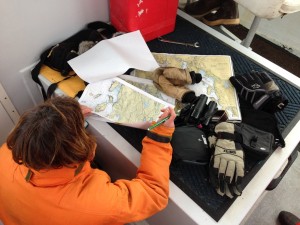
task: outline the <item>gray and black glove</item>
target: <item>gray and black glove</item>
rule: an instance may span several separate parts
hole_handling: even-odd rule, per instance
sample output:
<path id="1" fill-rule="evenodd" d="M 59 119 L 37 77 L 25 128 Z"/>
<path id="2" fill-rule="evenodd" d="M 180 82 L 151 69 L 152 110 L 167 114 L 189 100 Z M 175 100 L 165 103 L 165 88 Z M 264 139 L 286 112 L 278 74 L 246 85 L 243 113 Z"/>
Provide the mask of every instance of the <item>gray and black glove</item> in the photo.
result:
<path id="1" fill-rule="evenodd" d="M 244 152 L 241 146 L 239 138 L 241 138 L 240 133 L 239 127 L 231 123 L 225 122 L 218 123 L 215 128 L 215 135 L 208 137 L 210 147 L 214 150 L 210 161 L 209 170 L 209 176 L 212 186 L 216 189 L 217 193 L 221 195 L 225 195 L 231 198 L 241 195 L 242 191 L 241 182 L 244 175 Z"/>
<path id="2" fill-rule="evenodd" d="M 230 81 L 235 88 L 238 94 L 245 100 L 249 103 L 256 109 L 261 110 L 272 113 L 282 110 L 288 104 L 288 100 L 284 98 L 284 97 L 280 91 L 279 88 L 269 75 L 265 72 L 252 71 L 248 74 L 236 76 L 231 76 Z"/>

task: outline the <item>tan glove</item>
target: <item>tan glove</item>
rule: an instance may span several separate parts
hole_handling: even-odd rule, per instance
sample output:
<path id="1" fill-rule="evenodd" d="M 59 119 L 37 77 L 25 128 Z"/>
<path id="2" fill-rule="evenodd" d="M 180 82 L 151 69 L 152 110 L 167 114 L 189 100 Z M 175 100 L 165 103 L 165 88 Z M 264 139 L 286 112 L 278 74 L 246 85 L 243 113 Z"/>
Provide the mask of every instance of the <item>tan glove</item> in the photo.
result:
<path id="1" fill-rule="evenodd" d="M 176 99 L 183 102 L 188 102 L 192 101 L 192 99 L 196 97 L 195 92 L 185 87 L 185 85 L 190 84 L 201 81 L 201 75 L 193 72 L 194 71 L 190 72 L 186 69 L 181 69 L 173 67 L 168 67 L 164 68 L 159 68 L 154 71 L 153 76 L 153 80 L 156 87 L 163 92 L 168 95 L 175 98 Z M 188 99 L 183 98 L 188 94 Z"/>
<path id="2" fill-rule="evenodd" d="M 215 132 L 216 136 L 209 137 L 210 147 L 213 147 L 214 151 L 210 163 L 209 169 L 210 181 L 216 190 L 218 194 L 222 195 L 226 195 L 231 198 L 237 195 L 237 196 L 241 195 L 242 191 L 241 185 L 241 181 L 244 176 L 244 152 L 241 146 L 241 144 L 236 141 L 239 134 L 238 127 L 232 123 L 222 122 L 217 124 L 215 128 Z"/>
<path id="3" fill-rule="evenodd" d="M 154 82 L 154 85 L 160 90 L 169 96 L 173 97 L 178 100 L 181 101 L 182 101 L 182 97 L 186 94 L 192 92 L 190 93 L 194 93 L 195 92 L 189 89 L 184 86 L 176 86 L 169 81 L 168 79 L 163 76 L 159 76 L 158 79 L 158 83 Z"/>
<path id="4" fill-rule="evenodd" d="M 163 69 L 163 76 L 168 79 L 171 83 L 177 86 L 183 86 L 187 84 L 192 84 L 192 80 L 188 70 L 186 69 L 182 69 L 171 67 Z"/>

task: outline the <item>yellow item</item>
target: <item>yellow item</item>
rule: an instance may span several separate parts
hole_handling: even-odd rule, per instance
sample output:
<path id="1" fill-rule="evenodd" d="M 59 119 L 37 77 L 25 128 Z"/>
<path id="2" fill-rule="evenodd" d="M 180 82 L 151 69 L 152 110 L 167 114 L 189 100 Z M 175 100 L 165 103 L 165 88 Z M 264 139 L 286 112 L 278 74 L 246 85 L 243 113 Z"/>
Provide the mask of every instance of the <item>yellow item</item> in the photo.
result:
<path id="1" fill-rule="evenodd" d="M 59 73 L 61 72 L 56 71 L 45 65 L 43 65 L 40 71 L 41 76 L 42 75 L 52 83 L 56 83 L 60 81 L 61 81 L 58 85 L 58 88 L 64 92 L 64 93 L 70 97 L 75 97 L 79 91 L 83 91 L 84 90 L 86 86 L 83 80 L 78 76 L 77 75 L 68 79 L 63 81 L 62 82 L 62 80 L 66 78 Z M 72 72 L 71 71 L 70 75 L 74 75 L 76 73 Z"/>

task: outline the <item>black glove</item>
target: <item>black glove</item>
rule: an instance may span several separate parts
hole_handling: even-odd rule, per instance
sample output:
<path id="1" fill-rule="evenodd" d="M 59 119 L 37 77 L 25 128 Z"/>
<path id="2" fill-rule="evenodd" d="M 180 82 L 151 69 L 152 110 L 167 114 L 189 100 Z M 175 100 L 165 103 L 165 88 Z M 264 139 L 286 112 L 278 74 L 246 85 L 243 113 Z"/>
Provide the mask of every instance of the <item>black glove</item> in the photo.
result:
<path id="1" fill-rule="evenodd" d="M 215 135 L 208 137 L 210 147 L 214 150 L 212 157 L 210 161 L 209 170 L 209 174 L 210 182 L 216 190 L 218 194 L 227 196 L 231 198 L 235 196 L 241 195 L 242 191 L 241 182 L 244 175 L 244 152 L 239 142 L 241 142 L 240 130 L 239 127 L 232 123 L 222 122 L 217 124 L 215 128 Z"/>
<path id="2" fill-rule="evenodd" d="M 283 109 L 288 104 L 288 100 L 284 98 L 278 87 L 268 74 L 264 72 L 251 71 L 250 74 L 246 74 L 238 76 L 234 76 L 230 78 L 230 81 L 235 88 L 238 94 L 245 100 L 249 103 L 256 109 L 261 110 L 272 113 Z"/>

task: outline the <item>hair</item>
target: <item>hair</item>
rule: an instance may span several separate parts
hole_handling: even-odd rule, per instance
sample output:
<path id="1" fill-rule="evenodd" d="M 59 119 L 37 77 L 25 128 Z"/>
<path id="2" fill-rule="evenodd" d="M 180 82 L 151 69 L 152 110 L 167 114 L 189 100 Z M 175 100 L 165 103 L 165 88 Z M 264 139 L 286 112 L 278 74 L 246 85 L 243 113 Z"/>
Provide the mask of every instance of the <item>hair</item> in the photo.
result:
<path id="1" fill-rule="evenodd" d="M 75 100 L 69 97 L 54 97 L 26 112 L 22 115 L 17 125 L 9 135 L 7 139 L 7 145 L 12 152 L 13 160 L 19 164 L 23 164 L 28 167 L 37 170 L 55 168 L 59 168 L 65 166 L 69 167 L 75 164 L 79 164 L 92 159 L 94 155 L 94 151 L 96 142 L 94 137 L 87 133 L 84 126 L 84 118 L 79 103 Z"/>

